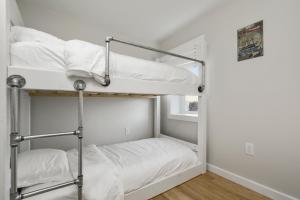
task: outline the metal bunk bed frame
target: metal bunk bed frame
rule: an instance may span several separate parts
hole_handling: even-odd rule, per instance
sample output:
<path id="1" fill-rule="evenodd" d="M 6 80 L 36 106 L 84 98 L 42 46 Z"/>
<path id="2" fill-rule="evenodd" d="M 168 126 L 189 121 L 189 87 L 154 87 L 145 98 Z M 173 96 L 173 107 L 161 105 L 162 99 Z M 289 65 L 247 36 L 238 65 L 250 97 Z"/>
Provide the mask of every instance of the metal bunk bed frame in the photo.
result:
<path id="1" fill-rule="evenodd" d="M 11 181 L 10 196 L 10 200 L 21 200 L 47 192 L 73 185 L 78 185 L 78 200 L 82 200 L 83 175 L 82 168 L 82 150 L 83 128 L 83 92 L 86 86 L 85 82 L 81 80 L 74 81 L 74 88 L 78 93 L 78 126 L 77 130 L 66 132 L 56 133 L 52 133 L 40 135 L 28 136 L 24 136 L 20 135 L 20 91 L 26 83 L 25 79 L 21 76 L 17 75 L 13 75 L 7 78 L 7 84 L 10 88 L 10 100 L 11 122 L 11 132 L 10 136 L 11 156 L 10 162 L 11 166 Z M 17 161 L 19 148 L 19 144 L 23 141 L 43 138 L 54 137 L 58 137 L 60 136 L 77 136 L 78 140 L 78 175 L 77 179 L 63 183 L 30 192 L 26 193 L 21 193 L 18 188 L 17 183 Z"/>
<path id="2" fill-rule="evenodd" d="M 10 102 L 11 124 L 10 142 L 11 150 L 11 156 L 10 160 L 11 168 L 11 177 L 10 200 L 20 200 L 65 187 L 73 185 L 78 185 L 78 200 L 82 200 L 83 177 L 82 166 L 82 150 L 83 128 L 83 93 L 86 87 L 84 80 L 76 80 L 74 83 L 74 88 L 78 93 L 78 130 L 73 131 L 30 136 L 24 136 L 20 135 L 20 91 L 27 81 L 20 75 L 13 75 L 7 78 L 7 84 L 10 89 Z M 17 161 L 19 148 L 19 144 L 23 141 L 52 137 L 58 137 L 60 136 L 77 136 L 78 140 L 78 176 L 75 180 L 40 189 L 38 190 L 26 193 L 21 193 L 17 185 Z M 201 60 L 196 59 L 169 52 L 138 44 L 115 39 L 112 37 L 107 37 L 105 41 L 106 43 L 106 54 L 105 77 L 103 83 L 100 84 L 106 87 L 110 85 L 110 44 L 112 41 L 127 45 L 136 47 L 180 58 L 200 63 L 202 67 L 202 81 L 198 89 L 199 93 L 203 93 L 205 89 L 205 62 Z"/>

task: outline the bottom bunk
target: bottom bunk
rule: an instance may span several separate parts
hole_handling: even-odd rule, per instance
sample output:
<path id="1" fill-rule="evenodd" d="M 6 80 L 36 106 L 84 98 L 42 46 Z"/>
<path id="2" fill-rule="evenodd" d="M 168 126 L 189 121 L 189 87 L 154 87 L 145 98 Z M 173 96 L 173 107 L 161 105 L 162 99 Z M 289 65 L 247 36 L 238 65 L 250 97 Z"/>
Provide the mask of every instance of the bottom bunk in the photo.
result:
<path id="1" fill-rule="evenodd" d="M 153 138 L 117 144 L 102 146 L 90 145 L 85 148 L 83 156 L 84 188 L 84 200 L 90 200 L 95 199 L 100 200 L 104 199 L 109 200 L 124 199 L 129 200 L 140 199 L 148 199 L 157 195 L 202 173 L 203 167 L 200 162 L 194 145 L 183 142 L 176 141 L 169 137 L 167 138 Z M 77 186 L 71 186 L 29 198 L 27 199 L 34 200 L 42 199 L 45 200 L 70 200 L 77 199 Z M 77 150 L 74 149 L 66 152 L 67 161 L 69 165 L 70 179 L 77 176 Z M 35 190 L 60 183 L 59 179 L 55 181 L 51 181 L 45 182 L 22 188 L 22 193 L 29 193 Z M 32 162 L 36 155 L 33 157 L 27 156 L 39 150 L 34 150 L 26 153 L 25 159 L 33 165 L 32 169 L 37 168 L 38 162 Z M 40 169 L 34 170 L 35 176 L 41 177 L 43 165 Z M 50 163 L 50 167 L 46 168 L 53 178 L 55 171 L 49 172 L 49 169 L 53 168 Z M 19 158 L 24 159 L 21 153 Z M 47 155 L 47 149 L 43 152 Z M 54 161 L 53 156 L 50 160 Z M 46 163 L 39 163 L 42 165 Z"/>

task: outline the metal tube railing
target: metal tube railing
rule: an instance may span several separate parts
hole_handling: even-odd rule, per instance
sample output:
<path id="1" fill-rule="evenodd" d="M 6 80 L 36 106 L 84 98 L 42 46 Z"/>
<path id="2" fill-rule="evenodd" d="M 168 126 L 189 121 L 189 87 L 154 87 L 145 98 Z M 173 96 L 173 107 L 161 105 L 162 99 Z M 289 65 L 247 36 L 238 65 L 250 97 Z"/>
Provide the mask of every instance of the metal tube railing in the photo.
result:
<path id="1" fill-rule="evenodd" d="M 34 196 L 48 192 L 62 188 L 77 184 L 78 180 L 77 179 L 75 180 L 59 184 L 52 186 L 46 187 L 41 189 L 26 193 L 20 194 L 20 199 L 24 199 Z"/>
<path id="2" fill-rule="evenodd" d="M 199 92 L 203 92 L 205 88 L 206 74 L 205 69 L 205 62 L 202 60 L 200 60 L 188 57 L 170 52 L 154 48 L 146 46 L 139 44 L 121 40 L 117 39 L 114 38 L 110 36 L 111 37 L 107 37 L 105 41 L 106 43 L 106 56 L 105 60 L 106 60 L 105 74 L 105 78 L 104 83 L 100 83 L 102 84 L 100 85 L 107 86 L 111 83 L 110 82 L 109 68 L 110 64 L 110 42 L 112 42 L 112 41 L 127 45 L 132 46 L 139 48 L 156 52 L 176 57 L 187 60 L 193 61 L 201 64 L 202 68 L 202 82 L 200 86 L 198 88 Z"/>
<path id="3" fill-rule="evenodd" d="M 180 58 L 187 60 L 188 60 L 200 63 L 200 64 L 204 64 L 204 61 L 188 57 L 178 54 L 177 54 L 170 52 L 154 48 L 146 46 L 139 44 L 126 41 L 121 41 L 123 40 L 116 39 L 112 37 L 108 37 L 110 41 L 113 41 L 124 44 L 136 47 L 148 50 L 163 54 L 172 56 Z"/>
<path id="4" fill-rule="evenodd" d="M 20 136 L 20 140 L 23 141 L 36 139 L 45 138 L 53 137 L 66 136 L 75 135 L 75 136 L 79 134 L 79 130 L 75 130 L 75 131 L 66 132 L 56 133 L 44 134 L 40 135 L 24 136 Z"/>
<path id="5" fill-rule="evenodd" d="M 7 84 L 10 88 L 10 101 L 11 123 L 10 145 L 11 147 L 11 159 L 10 163 L 11 167 L 11 181 L 10 196 L 10 200 L 20 200 L 54 190 L 69 186 L 75 184 L 78 186 L 78 200 L 82 200 L 83 175 L 82 168 L 82 150 L 83 128 L 83 92 L 86 86 L 84 81 L 78 80 L 74 82 L 74 87 L 78 92 L 79 96 L 78 111 L 78 129 L 74 131 L 55 133 L 46 134 L 42 135 L 24 136 L 20 135 L 20 119 L 19 121 L 20 113 L 20 90 L 25 84 L 25 79 L 21 76 L 17 75 L 13 75 L 7 78 Z M 78 178 L 75 180 L 44 188 L 35 191 L 22 194 L 18 192 L 17 177 L 17 170 L 18 148 L 21 141 L 30 140 L 43 138 L 63 136 L 67 136 L 69 135 L 76 135 L 78 138 Z"/>

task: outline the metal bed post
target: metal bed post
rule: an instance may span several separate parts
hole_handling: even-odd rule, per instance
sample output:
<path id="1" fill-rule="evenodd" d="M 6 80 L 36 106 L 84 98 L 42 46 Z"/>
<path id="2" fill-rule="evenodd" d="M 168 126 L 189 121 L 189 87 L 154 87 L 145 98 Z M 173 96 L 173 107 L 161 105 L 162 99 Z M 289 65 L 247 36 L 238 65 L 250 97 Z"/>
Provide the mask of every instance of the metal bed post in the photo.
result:
<path id="1" fill-rule="evenodd" d="M 10 100 L 11 130 L 10 136 L 11 156 L 11 178 L 10 199 L 13 200 L 18 200 L 20 197 L 18 192 L 17 181 L 17 158 L 18 154 L 19 142 L 17 142 L 18 137 L 20 137 L 20 88 L 22 88 L 26 83 L 25 79 L 21 76 L 17 75 L 12 75 L 14 76 L 10 76 L 7 80 L 7 84 L 10 88 Z"/>
<path id="2" fill-rule="evenodd" d="M 100 82 L 101 85 L 105 87 L 109 86 L 111 81 L 110 80 L 109 72 L 110 62 L 110 42 L 112 39 L 112 37 L 107 37 L 105 41 L 106 45 L 105 60 L 105 74 L 103 82 Z"/>
<path id="3" fill-rule="evenodd" d="M 74 82 L 74 87 L 78 92 L 78 98 L 79 96 L 78 103 L 78 132 L 79 130 L 78 138 L 78 182 L 77 184 L 78 188 L 78 200 L 82 200 L 83 179 L 82 164 L 82 147 L 83 129 L 83 90 L 84 90 L 86 86 L 85 82 L 81 80 L 78 80 Z"/>

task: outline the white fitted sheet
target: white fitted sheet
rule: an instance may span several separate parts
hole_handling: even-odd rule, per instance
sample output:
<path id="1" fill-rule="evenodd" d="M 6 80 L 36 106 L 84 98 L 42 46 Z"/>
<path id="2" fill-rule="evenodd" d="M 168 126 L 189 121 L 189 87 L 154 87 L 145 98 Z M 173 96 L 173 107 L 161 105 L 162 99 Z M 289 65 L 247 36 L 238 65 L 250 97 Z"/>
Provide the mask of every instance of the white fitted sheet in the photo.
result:
<path id="1" fill-rule="evenodd" d="M 179 172 L 197 164 L 197 156 L 193 151 L 184 145 L 166 138 L 150 138 L 152 139 L 147 139 L 99 147 L 104 153 L 117 167 L 119 169 L 120 177 L 123 183 L 125 193 L 131 192 L 165 177 L 169 176 L 177 172 Z"/>
<path id="2" fill-rule="evenodd" d="M 36 42 L 29 42 L 25 41 L 27 42 L 22 42 L 12 43 L 10 51 L 11 59 L 11 66 L 21 66 L 29 68 L 33 70 L 36 69 L 41 69 L 48 70 L 65 72 L 64 49 L 63 45 L 53 45 Z"/>
<path id="3" fill-rule="evenodd" d="M 125 193 L 133 191 L 171 175 L 182 171 L 197 164 L 197 156 L 191 149 L 182 144 L 166 138 L 150 138 L 152 139 L 147 139 L 112 145 L 98 146 L 98 149 L 106 155 L 108 159 L 112 161 L 119 172 L 119 174 Z M 33 197 L 27 199 L 32 200 L 36 200 L 40 199 L 47 200 L 74 200 L 78 197 L 76 195 L 77 187 L 75 186 L 72 186 L 64 188 Z M 53 185 L 52 183 L 38 185 L 25 189 L 24 192 L 28 192 L 48 186 Z"/>

